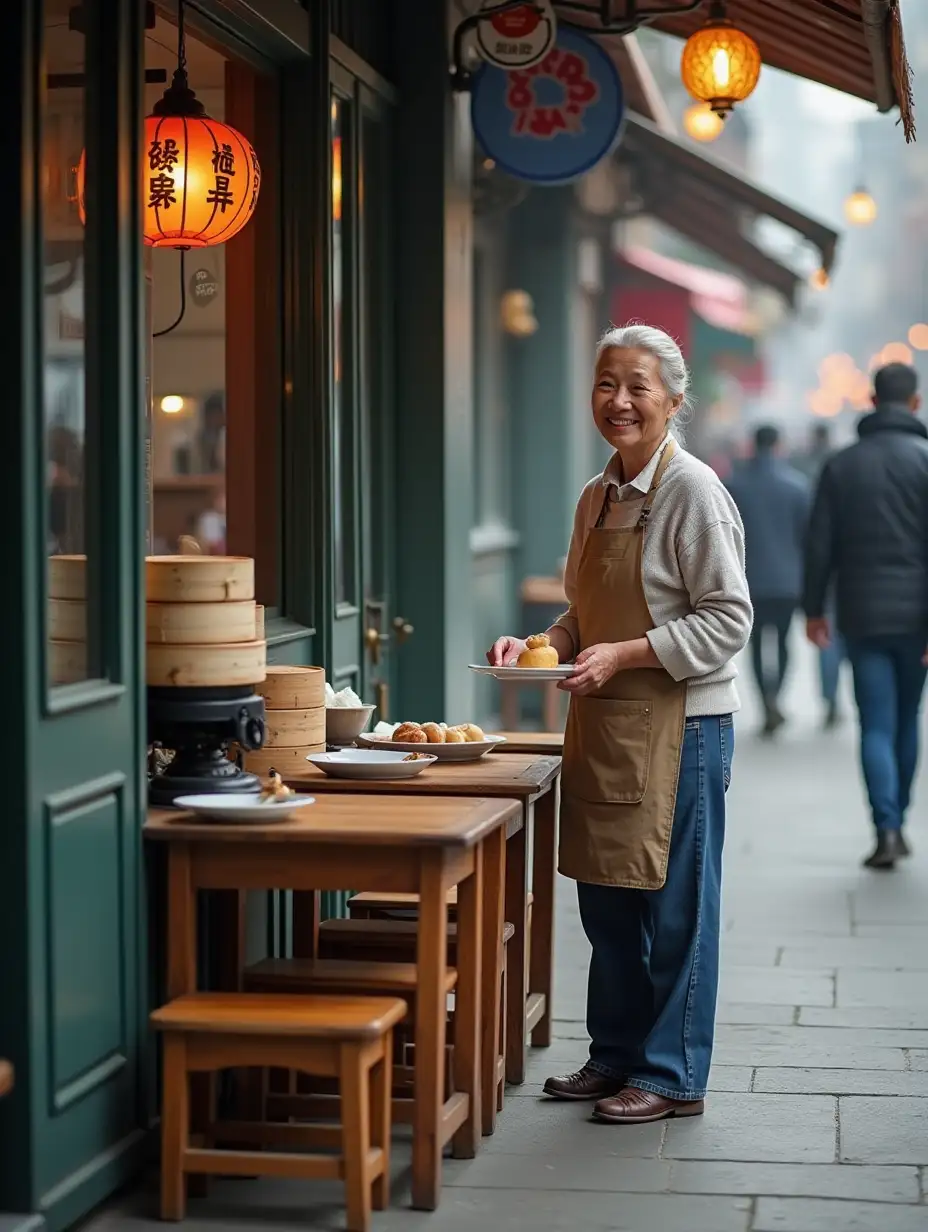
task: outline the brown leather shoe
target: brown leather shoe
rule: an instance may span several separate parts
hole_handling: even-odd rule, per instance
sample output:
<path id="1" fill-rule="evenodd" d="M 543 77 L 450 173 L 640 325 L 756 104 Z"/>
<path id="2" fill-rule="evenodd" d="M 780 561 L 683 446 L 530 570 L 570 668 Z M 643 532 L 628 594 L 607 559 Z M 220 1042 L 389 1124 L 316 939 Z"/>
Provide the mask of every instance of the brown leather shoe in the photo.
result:
<path id="1" fill-rule="evenodd" d="M 671 1118 L 698 1116 L 704 1114 L 704 1100 L 683 1101 L 671 1099 L 646 1090 L 624 1086 L 614 1097 L 601 1099 L 594 1108 L 593 1117 L 598 1121 L 623 1124 L 643 1124 Z"/>
<path id="2" fill-rule="evenodd" d="M 544 1085 L 544 1093 L 559 1100 L 572 1101 L 581 1101 L 602 1100 L 615 1094 L 622 1089 L 623 1084 L 621 1080 L 608 1077 L 593 1069 L 589 1064 L 585 1064 L 581 1069 L 573 1073 L 549 1078 Z"/>

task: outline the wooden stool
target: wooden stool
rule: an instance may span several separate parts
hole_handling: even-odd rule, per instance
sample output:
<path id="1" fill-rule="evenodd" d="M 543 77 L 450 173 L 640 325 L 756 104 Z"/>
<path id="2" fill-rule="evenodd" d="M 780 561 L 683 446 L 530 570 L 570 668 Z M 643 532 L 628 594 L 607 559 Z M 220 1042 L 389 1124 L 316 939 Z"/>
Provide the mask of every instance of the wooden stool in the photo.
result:
<path id="1" fill-rule="evenodd" d="M 346 1225 L 350 1232 L 369 1232 L 372 1209 L 386 1209 L 389 1199 L 390 1112 L 389 1081 L 393 1026 L 405 1015 L 406 1004 L 397 998 L 260 996 L 245 993 L 205 994 L 184 995 L 152 1014 L 151 1021 L 164 1035 L 163 1068 L 161 1218 L 176 1221 L 185 1218 L 187 1175 L 273 1176 L 300 1179 L 344 1179 L 346 1188 Z M 231 1068 L 253 1068 L 272 1066 L 338 1079 L 341 1095 L 341 1126 L 284 1125 L 261 1122 L 217 1122 L 211 1127 L 209 1147 L 190 1146 L 188 1076 Z M 221 1140 L 291 1148 L 287 1153 L 216 1149 L 211 1143 Z M 306 1150 L 338 1150 L 339 1154 L 301 1154 Z"/>
<path id="2" fill-rule="evenodd" d="M 413 1070 L 404 1064 L 406 1047 L 412 1041 L 416 1007 L 417 969 L 414 962 L 403 963 L 303 958 L 263 960 L 247 968 L 243 976 L 243 988 L 252 993 L 302 995 L 334 994 L 353 997 L 399 995 L 407 1008 L 398 1032 L 392 1073 L 393 1087 L 412 1089 Z M 281 1116 L 318 1116 L 324 1113 L 328 1096 L 298 1089 L 291 1080 L 288 1091 L 269 1089 L 265 1080 L 262 1085 L 262 1106 Z M 393 1099 L 392 1116 L 398 1123 L 411 1123 L 413 1118 L 413 1098 L 400 1096 Z M 457 970 L 447 969 L 445 979 L 446 995 L 452 993 L 457 981 Z M 450 1073 L 450 1065 L 446 1064 L 446 1075 Z"/>
<path id="3" fill-rule="evenodd" d="M 415 962 L 419 923 L 414 920 L 384 918 L 349 918 L 322 921 L 319 931 L 320 956 L 324 959 L 347 959 L 391 963 Z M 504 925 L 500 973 L 501 987 L 501 1017 L 498 1034 L 500 1055 L 491 1067 L 491 1058 L 485 1058 L 484 1086 L 487 1093 L 494 1092 L 497 1110 L 502 1110 L 505 1090 L 505 1075 L 507 946 L 515 931 L 514 926 L 508 922 Z M 456 962 L 456 924 L 449 924 L 448 965 L 452 968 Z"/>

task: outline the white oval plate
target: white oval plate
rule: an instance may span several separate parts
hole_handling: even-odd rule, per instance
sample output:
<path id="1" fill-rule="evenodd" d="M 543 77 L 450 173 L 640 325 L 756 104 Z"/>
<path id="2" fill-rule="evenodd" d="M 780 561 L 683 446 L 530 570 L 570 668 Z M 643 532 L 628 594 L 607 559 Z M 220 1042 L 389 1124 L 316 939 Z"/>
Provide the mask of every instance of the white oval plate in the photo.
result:
<path id="1" fill-rule="evenodd" d="M 471 664 L 468 668 L 476 674 L 489 676 L 502 681 L 517 681 L 521 683 L 541 683 L 566 680 L 573 675 L 575 668 L 572 664 L 559 666 L 555 668 L 528 668 L 513 666 L 496 666 Z"/>
<path id="2" fill-rule="evenodd" d="M 262 803 L 259 792 L 193 795 L 180 797 L 174 801 L 176 807 L 191 811 L 205 819 L 224 822 L 230 824 L 260 822 L 269 823 L 283 820 L 299 810 L 315 803 L 314 798 L 306 795 L 294 795 L 277 802 Z"/>
<path id="3" fill-rule="evenodd" d="M 400 751 L 388 751 L 379 749 L 350 749 L 329 753 L 308 755 L 306 761 L 332 777 L 357 780 L 400 780 L 414 777 L 438 760 L 435 756 L 420 746 L 414 750 L 423 754 L 413 762 L 405 760 L 408 754 Z"/>
<path id="4" fill-rule="evenodd" d="M 370 734 L 364 734 L 358 737 L 358 744 L 365 748 L 387 750 L 401 753 L 418 752 L 432 755 L 440 762 L 465 762 L 478 760 L 499 745 L 505 742 L 505 737 L 490 734 L 481 742 L 443 744 L 394 742 L 389 736 Z"/>

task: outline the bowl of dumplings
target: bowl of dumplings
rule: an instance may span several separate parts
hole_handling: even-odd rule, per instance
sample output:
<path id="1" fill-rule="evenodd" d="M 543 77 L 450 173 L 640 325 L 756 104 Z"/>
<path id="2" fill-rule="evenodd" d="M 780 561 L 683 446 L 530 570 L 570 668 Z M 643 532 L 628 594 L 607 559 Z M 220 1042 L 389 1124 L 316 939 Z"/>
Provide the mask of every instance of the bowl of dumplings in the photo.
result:
<path id="1" fill-rule="evenodd" d="M 435 756 L 439 762 L 446 761 L 464 762 L 477 760 L 505 741 L 504 737 L 486 733 L 475 723 L 467 723 L 450 726 L 440 722 L 405 722 L 395 725 L 379 723 L 373 732 L 359 737 L 358 744 L 364 747 L 387 748 L 398 751 L 426 753 Z"/>

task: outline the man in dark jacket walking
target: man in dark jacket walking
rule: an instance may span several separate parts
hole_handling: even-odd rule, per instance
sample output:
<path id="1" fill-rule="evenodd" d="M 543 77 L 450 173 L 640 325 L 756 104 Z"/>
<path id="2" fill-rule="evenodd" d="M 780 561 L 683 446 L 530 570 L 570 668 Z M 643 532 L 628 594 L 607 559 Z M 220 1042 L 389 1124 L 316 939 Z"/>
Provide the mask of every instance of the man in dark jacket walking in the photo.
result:
<path id="1" fill-rule="evenodd" d="M 810 485 L 796 469 L 777 456 L 779 433 L 774 426 L 762 426 L 756 430 L 754 455 L 727 484 L 744 523 L 746 573 L 755 614 L 751 640 L 752 664 L 765 709 L 764 733 L 771 736 L 784 722 L 778 701 L 788 667 L 788 637 L 795 612 L 799 608 L 802 584 L 803 551 L 811 500 Z M 773 643 L 774 656 L 772 667 L 764 653 L 768 640 Z"/>
<path id="2" fill-rule="evenodd" d="M 915 415 L 920 405 L 916 372 L 905 364 L 890 364 L 880 369 L 874 377 L 874 411 L 858 424 L 859 441 L 831 458 L 823 470 L 816 495 L 807 548 L 803 604 L 810 641 L 822 648 L 833 636 L 824 606 L 831 581 L 835 582 L 838 628 L 845 639 L 852 668 L 861 730 L 861 760 L 877 837 L 875 849 L 864 863 L 871 868 L 890 868 L 909 851 L 903 830 L 917 764 L 920 703 L 925 682 L 928 644 L 928 431 Z"/>

